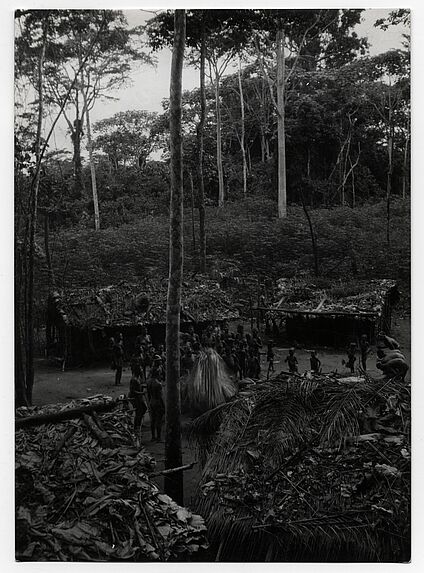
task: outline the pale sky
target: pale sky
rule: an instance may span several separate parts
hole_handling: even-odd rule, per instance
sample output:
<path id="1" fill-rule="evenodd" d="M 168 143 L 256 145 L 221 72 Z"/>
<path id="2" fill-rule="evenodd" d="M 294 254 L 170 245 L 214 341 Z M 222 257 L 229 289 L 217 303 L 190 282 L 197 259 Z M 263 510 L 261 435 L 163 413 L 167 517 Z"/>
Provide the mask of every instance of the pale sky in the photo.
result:
<path id="1" fill-rule="evenodd" d="M 169 96 L 169 86 L 171 59 L 171 53 L 168 48 L 156 53 L 157 64 L 155 68 L 145 65 L 134 70 L 131 75 L 131 82 L 129 86 L 111 95 L 119 97 L 118 101 L 97 102 L 91 113 L 92 123 L 101 119 L 111 116 L 120 111 L 139 109 L 162 112 L 161 101 Z M 362 22 L 356 29 L 358 35 L 368 37 L 370 46 L 370 54 L 373 55 L 401 47 L 402 35 L 406 30 L 400 26 L 390 26 L 386 32 L 374 27 L 375 21 L 388 15 L 391 10 L 379 9 L 368 9 L 362 13 Z M 58 148 L 71 148 L 71 144 L 65 121 L 60 118 L 51 142 L 51 149 Z M 130 27 L 143 24 L 154 15 L 142 10 L 132 9 L 123 11 Z M 191 67 L 185 67 L 183 73 L 183 90 L 190 90 L 198 86 L 199 75 L 198 70 Z"/>

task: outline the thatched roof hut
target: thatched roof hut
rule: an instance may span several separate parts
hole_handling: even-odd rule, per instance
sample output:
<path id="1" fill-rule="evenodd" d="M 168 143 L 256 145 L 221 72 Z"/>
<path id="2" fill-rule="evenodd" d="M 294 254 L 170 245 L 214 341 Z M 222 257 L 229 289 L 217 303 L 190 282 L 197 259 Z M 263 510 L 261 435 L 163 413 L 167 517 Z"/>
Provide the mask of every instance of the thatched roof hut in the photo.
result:
<path id="1" fill-rule="evenodd" d="M 277 290 L 274 302 L 267 307 L 259 307 L 255 312 L 266 321 L 284 321 L 286 338 L 289 342 L 310 343 L 317 345 L 339 347 L 356 340 L 364 333 L 372 343 L 380 330 L 390 333 L 392 308 L 397 301 L 399 295 L 395 281 L 387 279 L 375 280 L 352 280 L 344 281 L 328 279 L 295 278 L 291 279 L 283 278 L 277 281 Z"/>
<path id="2" fill-rule="evenodd" d="M 196 510 L 206 516 L 209 538 L 221 561 L 408 561 L 410 552 L 410 495 L 409 388 L 399 381 L 375 380 L 365 377 L 342 379 L 327 376 L 305 377 L 280 375 L 271 381 L 259 383 L 232 401 L 202 415 L 193 423 L 192 436 L 203 460 L 203 472 Z"/>
<path id="3" fill-rule="evenodd" d="M 144 325 L 152 338 L 163 343 L 165 335 L 167 292 L 167 280 L 149 280 L 137 284 L 122 282 L 118 284 L 100 288 L 84 287 L 53 292 L 48 299 L 47 324 L 47 344 L 49 353 L 58 356 L 66 356 L 67 365 L 84 363 L 96 358 L 106 358 L 109 337 L 122 332 L 129 351 L 132 351 L 132 342 Z M 192 324 L 200 328 L 214 321 L 220 322 L 239 318 L 239 312 L 233 302 L 216 282 L 201 277 L 183 283 L 181 317 L 182 329 Z"/>

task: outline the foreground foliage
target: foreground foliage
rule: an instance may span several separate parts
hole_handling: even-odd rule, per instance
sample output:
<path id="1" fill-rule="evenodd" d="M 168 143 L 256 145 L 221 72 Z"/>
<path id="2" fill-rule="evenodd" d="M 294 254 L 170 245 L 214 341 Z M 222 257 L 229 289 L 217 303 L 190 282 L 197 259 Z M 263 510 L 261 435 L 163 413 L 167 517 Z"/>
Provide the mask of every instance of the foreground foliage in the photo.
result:
<path id="1" fill-rule="evenodd" d="M 149 478 L 155 462 L 146 450 L 135 448 L 133 436 L 128 428 L 131 421 L 131 415 L 126 410 L 99 415 L 97 421 L 114 442 L 111 448 L 103 448 L 80 419 L 18 430 L 16 436 L 16 558 L 25 561 L 186 561 L 191 554 L 206 546 L 205 527 L 203 519 L 178 505 L 168 496 L 161 494 Z M 93 400 L 77 400 L 66 404 L 18 410 L 18 415 L 49 413 L 97 402 Z"/>
<path id="2" fill-rule="evenodd" d="M 410 552 L 409 531 L 410 472 L 409 421 L 409 389 L 395 380 L 373 380 L 366 377 L 339 379 L 326 376 L 292 377 L 282 374 L 270 381 L 258 384 L 232 401 L 199 417 L 193 424 L 192 437 L 199 448 L 204 467 L 197 510 L 207 516 L 208 532 L 221 560 L 265 561 L 408 561 Z"/>

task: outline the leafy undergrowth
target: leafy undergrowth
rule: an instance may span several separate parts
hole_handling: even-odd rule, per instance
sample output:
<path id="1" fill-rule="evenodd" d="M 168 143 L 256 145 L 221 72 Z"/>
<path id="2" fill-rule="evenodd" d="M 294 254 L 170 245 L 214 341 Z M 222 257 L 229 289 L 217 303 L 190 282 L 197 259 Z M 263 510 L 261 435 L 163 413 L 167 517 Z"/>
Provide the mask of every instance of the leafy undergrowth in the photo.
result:
<path id="1" fill-rule="evenodd" d="M 154 467 L 154 460 L 145 449 L 134 448 L 134 438 L 129 428 L 132 423 L 132 414 L 125 410 L 98 415 L 97 420 L 113 441 L 113 447 L 103 448 L 81 420 L 77 419 L 16 430 L 16 559 L 26 561 L 186 561 L 193 554 L 206 547 L 206 529 L 202 518 L 179 506 L 169 497 L 160 493 L 149 477 Z M 66 404 L 18 410 L 19 415 L 51 413 L 96 402 L 85 399 Z"/>
<path id="2" fill-rule="evenodd" d="M 231 276 L 242 277 L 248 290 L 265 280 L 313 273 L 313 256 L 308 224 L 301 206 L 290 206 L 287 219 L 279 220 L 275 217 L 275 203 L 266 199 L 250 198 L 243 202 L 229 203 L 222 209 L 208 207 L 206 215 L 207 250 L 207 272 L 214 277 Z M 317 240 L 320 272 L 324 277 L 389 278 L 400 281 L 405 312 L 409 307 L 410 257 L 410 222 L 409 201 L 393 200 L 391 220 L 391 246 L 386 244 L 386 206 L 384 202 L 355 208 L 344 207 L 310 210 Z M 146 277 L 162 278 L 167 276 L 169 263 L 168 218 L 162 215 L 144 217 L 136 223 L 98 231 L 78 228 L 52 233 L 51 240 L 52 259 L 58 287 L 105 286 L 123 281 L 136 282 Z M 185 242 L 184 273 L 187 278 L 198 270 L 198 222 L 196 213 L 196 249 L 193 249 L 191 215 L 186 209 L 184 230 Z M 39 257 L 37 266 L 36 299 L 40 322 L 44 320 L 44 307 L 49 289 L 48 274 L 45 258 Z M 38 244 L 44 244 L 41 236 Z"/>
<path id="3" fill-rule="evenodd" d="M 304 377 L 280 375 L 271 381 L 258 384 L 235 400 L 205 414 L 193 422 L 192 434 L 204 463 L 200 492 L 196 509 L 206 516 L 210 539 L 222 561 L 384 561 L 391 562 L 408 561 L 410 555 L 409 520 L 410 486 L 409 390 L 403 383 L 359 377 L 340 379 L 326 376 Z"/>
<path id="4" fill-rule="evenodd" d="M 302 209 L 296 206 L 290 207 L 287 219 L 277 220 L 274 214 L 275 205 L 271 201 L 250 199 L 244 203 L 230 203 L 222 209 L 207 208 L 207 246 L 210 270 L 219 266 L 223 259 L 237 263 L 243 273 L 275 277 L 292 276 L 298 272 L 312 270 L 312 255 L 309 229 Z M 168 266 L 168 218 L 163 216 L 141 218 L 138 223 L 99 231 L 75 229 L 61 232 L 52 238 L 53 259 L 58 282 L 78 284 L 102 284 L 124 279 L 130 281 L 155 272 L 165 277 Z M 339 274 L 352 271 L 352 264 L 360 276 L 408 278 L 410 257 L 409 224 L 409 202 L 395 201 L 392 208 L 391 247 L 386 246 L 386 222 L 385 203 L 380 203 L 351 209 L 347 207 L 310 210 L 317 238 L 322 274 Z M 192 247 L 190 214 L 186 211 L 185 230 L 185 269 L 188 274 L 196 269 L 197 261 Z"/>

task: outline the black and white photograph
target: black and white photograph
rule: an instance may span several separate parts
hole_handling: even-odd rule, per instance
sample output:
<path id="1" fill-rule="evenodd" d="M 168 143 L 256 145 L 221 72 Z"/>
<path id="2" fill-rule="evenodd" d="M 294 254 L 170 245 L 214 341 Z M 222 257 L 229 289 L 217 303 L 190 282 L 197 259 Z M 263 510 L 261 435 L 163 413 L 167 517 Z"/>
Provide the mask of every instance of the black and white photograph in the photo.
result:
<path id="1" fill-rule="evenodd" d="M 15 562 L 132 563 L 376 564 L 411 564 L 411 394 L 411 204 L 416 185 L 411 185 L 411 156 L 420 161 L 411 137 L 411 28 L 413 8 L 292 7 L 165 7 L 76 7 L 46 8 L 41 1 L 38 7 L 17 6 L 4 16 L 14 21 L 13 70 L 14 99 L 13 210 L 13 303 L 10 307 L 13 362 L 9 384 L 12 389 L 10 451 L 13 458 L 13 509 L 7 534 L 13 541 Z"/>

